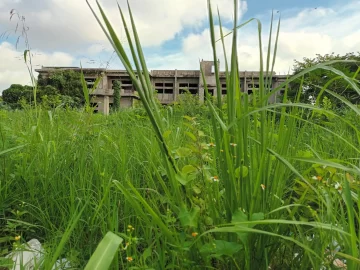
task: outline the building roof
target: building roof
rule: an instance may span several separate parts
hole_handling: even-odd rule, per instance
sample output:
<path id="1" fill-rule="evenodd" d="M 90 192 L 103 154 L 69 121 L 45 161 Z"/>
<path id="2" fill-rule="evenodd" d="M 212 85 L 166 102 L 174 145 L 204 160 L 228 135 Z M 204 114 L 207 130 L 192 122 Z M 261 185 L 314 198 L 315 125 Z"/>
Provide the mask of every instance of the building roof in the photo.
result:
<path id="1" fill-rule="evenodd" d="M 175 69 L 173 70 L 153 70 L 149 72 L 150 76 L 155 77 L 163 78 L 170 77 L 185 77 L 191 78 L 192 77 L 197 77 L 197 78 L 201 76 L 200 70 L 179 70 Z M 97 73 L 104 72 L 110 76 L 116 76 L 120 74 L 125 74 L 128 72 L 125 70 L 110 69 L 100 68 L 81 68 L 85 73 Z M 53 66 L 53 67 L 49 66 L 47 67 L 45 66 L 40 69 L 35 69 L 36 72 L 41 73 L 45 73 L 52 72 L 58 70 L 73 70 L 80 71 L 81 69 L 80 67 L 57 67 Z M 261 72 L 255 71 L 239 71 L 239 75 L 241 78 L 246 77 L 250 78 L 253 77 L 259 77 Z M 278 78 L 282 79 L 286 79 L 288 75 L 277 75 L 273 72 L 272 76 Z M 218 75 L 223 78 L 227 75 L 223 70 Z"/>

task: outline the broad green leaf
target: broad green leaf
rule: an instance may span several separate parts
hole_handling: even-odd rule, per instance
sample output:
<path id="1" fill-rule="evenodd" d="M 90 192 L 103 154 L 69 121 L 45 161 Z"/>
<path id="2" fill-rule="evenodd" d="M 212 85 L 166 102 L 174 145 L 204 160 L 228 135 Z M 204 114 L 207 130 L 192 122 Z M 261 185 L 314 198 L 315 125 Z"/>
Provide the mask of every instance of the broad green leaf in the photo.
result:
<path id="1" fill-rule="evenodd" d="M 111 232 L 108 232 L 98 245 L 95 251 L 91 257 L 85 268 L 85 270 L 104 270 L 109 269 L 110 266 L 113 260 L 115 255 L 118 251 L 118 249 L 123 240 L 122 238 Z"/>
<path id="2" fill-rule="evenodd" d="M 206 254 L 211 254 L 213 258 L 214 257 L 227 256 L 233 257 L 232 256 L 243 248 L 241 244 L 233 242 L 230 242 L 222 240 L 214 240 L 214 242 L 203 245 L 200 249 L 200 252 Z"/>
<path id="3" fill-rule="evenodd" d="M 243 211 L 239 210 L 238 210 L 233 213 L 231 222 L 234 223 L 243 222 L 248 221 L 248 217 Z"/>
<path id="4" fill-rule="evenodd" d="M 194 141 L 196 142 L 197 140 L 196 136 L 192 133 L 190 132 L 185 132 L 186 135 Z"/>
<path id="5" fill-rule="evenodd" d="M 189 175 L 181 173 L 179 173 L 175 175 L 176 180 L 180 183 L 185 186 L 186 185 L 192 180 L 194 179 L 194 176 Z"/>
<path id="6" fill-rule="evenodd" d="M 201 189 L 197 186 L 196 185 L 192 187 L 193 190 L 196 194 L 200 194 L 201 193 Z"/>
<path id="7" fill-rule="evenodd" d="M 238 179 L 240 176 L 240 169 L 242 169 L 242 177 L 246 177 L 247 176 L 249 172 L 248 167 L 244 166 L 240 167 L 242 168 L 239 167 L 235 169 L 235 175 Z"/>
<path id="8" fill-rule="evenodd" d="M 197 171 L 197 168 L 191 165 L 185 165 L 182 169 L 182 173 L 185 174 L 189 174 Z"/>
<path id="9" fill-rule="evenodd" d="M 188 148 L 182 147 L 181 147 L 176 150 L 176 154 L 180 157 L 186 157 L 192 154 L 192 150 Z"/>
<path id="10" fill-rule="evenodd" d="M 253 221 L 263 220 L 265 216 L 264 217 L 264 213 L 260 212 L 261 213 L 253 213 L 251 216 L 250 220 Z M 255 225 L 250 225 L 250 227 L 252 227 Z"/>
<path id="11" fill-rule="evenodd" d="M 179 219 L 182 225 L 182 226 L 186 226 L 196 228 L 198 224 L 198 220 L 200 211 L 200 207 L 196 207 L 192 208 L 189 212 L 186 207 L 187 206 L 183 206 L 180 211 L 179 215 Z"/>

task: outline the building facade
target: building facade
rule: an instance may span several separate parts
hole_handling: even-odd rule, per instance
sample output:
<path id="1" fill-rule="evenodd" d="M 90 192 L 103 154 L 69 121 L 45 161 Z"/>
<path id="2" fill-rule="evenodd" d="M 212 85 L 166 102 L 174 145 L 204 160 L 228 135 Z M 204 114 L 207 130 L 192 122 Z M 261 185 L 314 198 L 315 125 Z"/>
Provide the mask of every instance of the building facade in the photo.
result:
<path id="1" fill-rule="evenodd" d="M 126 70 L 114 70 L 94 68 L 82 68 L 89 89 L 92 87 L 97 77 L 101 76 L 101 80 L 96 89 L 91 94 L 91 100 L 97 111 L 105 114 L 109 114 L 113 101 L 113 96 L 114 92 L 113 87 L 114 81 L 118 80 L 121 84 L 121 92 L 120 107 L 124 108 L 132 106 L 135 99 L 139 99 L 138 95 Z M 153 86 L 157 93 L 157 97 L 161 104 L 172 104 L 178 100 L 178 96 L 187 91 L 198 97 L 200 101 L 204 101 L 205 95 L 205 89 L 200 70 L 178 70 L 152 70 L 150 73 L 150 78 Z M 254 91 L 259 88 L 259 72 L 240 71 L 239 74 L 241 91 L 250 94 Z M 213 96 L 217 96 L 216 85 L 216 80 L 214 72 L 214 61 L 201 61 L 200 66 L 204 73 L 209 93 Z M 50 76 L 51 73 L 59 69 L 80 71 L 82 69 L 75 67 L 44 67 L 36 70 L 41 76 Z M 271 88 L 275 88 L 287 79 L 285 75 L 276 75 L 275 72 L 272 76 Z M 221 92 L 222 96 L 226 96 L 226 79 L 225 72 L 220 72 L 220 76 Z M 274 102 L 277 97 L 275 94 L 270 97 L 270 102 Z"/>

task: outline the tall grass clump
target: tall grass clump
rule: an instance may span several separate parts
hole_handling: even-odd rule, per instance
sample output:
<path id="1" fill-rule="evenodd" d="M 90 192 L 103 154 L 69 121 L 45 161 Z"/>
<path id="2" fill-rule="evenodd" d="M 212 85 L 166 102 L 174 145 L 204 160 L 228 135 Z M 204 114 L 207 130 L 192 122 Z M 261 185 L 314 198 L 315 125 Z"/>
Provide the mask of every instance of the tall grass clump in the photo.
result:
<path id="1" fill-rule="evenodd" d="M 100 3 L 96 8 L 89 6 L 124 66 L 141 98 L 142 107 L 125 110 L 121 108 L 109 116 L 92 114 L 88 97 L 90 91 L 83 82 L 86 105 L 84 111 L 56 108 L 47 112 L 38 105 L 34 114 L 31 109 L 24 111 L 0 111 L 0 257 L 34 237 L 44 243 L 44 269 L 51 269 L 59 258 L 66 257 L 74 267 L 82 269 L 222 269 L 323 269 L 340 268 L 359 269 L 359 195 L 360 181 L 359 156 L 359 108 L 326 88 L 337 80 L 344 80 L 358 95 L 360 91 L 354 80 L 331 66 L 335 61 L 311 67 L 292 77 L 274 89 L 269 88 L 276 59 L 280 19 L 275 32 L 271 23 L 267 53 L 263 53 L 262 26 L 259 20 L 251 19 L 242 24 L 238 20 L 238 1 L 234 0 L 234 20 L 232 33 L 222 33 L 220 14 L 216 20 L 210 1 L 208 1 L 210 40 L 213 51 L 218 98 L 213 101 L 208 92 L 206 75 L 201 71 L 206 99 L 205 106 L 185 96 L 178 106 L 161 108 L 156 101 L 134 19 L 129 5 L 130 23 L 126 20 L 122 8 L 117 6 L 131 51 L 128 55 Z M 239 72 L 241 66 L 237 44 L 242 38 L 238 30 L 253 22 L 258 26 L 260 69 L 259 91 L 250 96 L 241 90 Z M 288 102 L 287 95 L 289 84 L 316 69 L 327 69 L 339 76 L 320 88 L 316 105 L 299 103 L 302 90 L 300 85 L 296 102 Z M 227 91 L 226 98 L 222 100 L 217 51 L 217 43 L 223 46 Z M 322 96 L 325 91 L 348 107 L 344 114 L 335 113 Z M 268 102 L 284 88 L 285 92 L 280 103 Z M 225 38 L 233 38 L 230 55 L 225 49 Z M 220 26 L 220 40 L 215 39 L 215 20 Z M 196 104 L 196 110 L 189 110 L 191 104 Z"/>
<path id="2" fill-rule="evenodd" d="M 307 133 L 323 131 L 331 135 L 331 140 L 342 145 L 356 157 L 358 153 L 359 132 L 351 122 L 321 107 L 287 102 L 287 88 L 289 83 L 318 68 L 330 70 L 336 73 L 359 93 L 359 89 L 352 79 L 331 67 L 331 62 L 308 68 L 271 91 L 269 83 L 275 63 L 280 25 L 279 21 L 274 44 L 271 24 L 267 55 L 263 55 L 262 26 L 259 20 L 252 19 L 243 24 L 238 23 L 238 1 L 234 0 L 234 15 L 231 56 L 226 55 L 223 32 L 220 40 L 224 46 L 227 88 L 226 111 L 222 109 L 221 92 L 212 7 L 208 0 L 210 36 L 213 51 L 218 98 L 215 103 L 207 102 L 211 112 L 211 134 L 205 134 L 199 127 L 196 118 L 186 117 L 188 130 L 184 134 L 190 139 L 185 146 L 172 151 L 167 140 L 170 132 L 164 128 L 163 121 L 155 102 L 147 68 L 133 16 L 129 4 L 130 24 L 129 26 L 119 5 L 119 11 L 132 55 L 127 55 L 104 11 L 97 1 L 99 15 L 89 6 L 129 74 L 140 96 L 155 132 L 162 156 L 161 168 L 155 168 L 148 182 L 156 182 L 156 189 L 145 197 L 140 192 L 144 187 L 134 185 L 132 181 L 122 180 L 114 181 L 115 185 L 122 193 L 126 202 L 132 205 L 143 229 L 153 240 L 151 255 L 159 268 L 179 267 L 228 269 L 266 269 L 270 267 L 317 268 L 339 262 L 338 258 L 346 259 L 349 267 L 355 269 L 358 262 L 358 183 L 359 169 L 356 162 L 315 150 L 313 145 L 321 144 L 320 136 L 312 136 L 306 151 L 300 151 L 302 142 L 298 139 L 306 137 Z M 250 99 L 240 90 L 239 66 L 242 60 L 238 57 L 237 46 L 240 39 L 238 29 L 251 22 L 258 23 L 260 70 L 259 91 Z M 349 128 L 357 135 L 351 143 L 328 127 L 315 124 L 312 120 L 315 114 L 329 114 Z M 286 88 L 282 103 L 269 104 L 269 97 Z M 339 96 L 342 101 L 358 114 L 359 110 Z M 206 76 L 202 73 L 206 94 L 209 98 Z M 158 204 L 158 196 L 164 196 L 164 201 Z M 304 117 L 307 111 L 313 112 L 310 117 Z M 332 93 L 324 86 L 323 90 Z"/>

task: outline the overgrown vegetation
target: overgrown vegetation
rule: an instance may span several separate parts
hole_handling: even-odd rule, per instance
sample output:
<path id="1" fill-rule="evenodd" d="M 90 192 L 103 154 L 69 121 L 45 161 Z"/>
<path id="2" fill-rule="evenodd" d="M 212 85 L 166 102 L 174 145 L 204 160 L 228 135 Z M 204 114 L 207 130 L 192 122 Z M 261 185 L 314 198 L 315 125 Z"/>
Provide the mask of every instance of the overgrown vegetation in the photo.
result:
<path id="1" fill-rule="evenodd" d="M 58 108 L 47 111 L 39 107 L 23 111 L 1 111 L 0 132 L 0 210 L 1 254 L 7 254 L 11 248 L 36 236 L 46 245 L 45 269 L 49 269 L 59 256 L 68 258 L 74 267 L 95 269 L 95 263 L 112 261 L 112 269 L 326 269 L 338 268 L 359 269 L 359 205 L 360 175 L 359 160 L 360 144 L 359 108 L 330 88 L 331 79 L 321 86 L 313 105 L 302 103 L 304 79 L 320 69 L 337 74 L 335 78 L 359 95 L 360 91 L 355 75 L 349 76 L 335 68 L 334 64 L 354 62 L 338 60 L 305 67 L 273 91 L 267 88 L 267 74 L 271 73 L 275 62 L 269 61 L 276 53 L 276 41 L 269 40 L 267 56 L 260 50 L 260 87 L 250 102 L 248 96 L 240 91 L 237 46 L 238 39 L 236 29 L 232 34 L 232 52 L 226 59 L 227 97 L 222 101 L 217 60 L 215 66 L 218 99 L 200 106 L 190 95 L 183 96 L 179 103 L 172 107 L 160 108 L 154 97 L 145 61 L 130 8 L 131 26 L 127 23 L 120 7 L 120 15 L 127 34 L 131 55 L 127 55 L 100 5 L 98 7 L 103 29 L 128 72 L 144 106 L 120 111 L 107 117 L 90 113 Z M 214 59 L 217 59 L 213 12 L 209 1 L 209 22 Z M 288 102 L 288 85 L 298 80 L 302 81 L 292 102 Z M 286 88 L 282 103 L 268 104 L 268 96 Z M 241 24 L 235 19 L 233 28 L 237 29 L 251 22 L 259 25 L 259 47 L 262 48 L 261 23 L 253 19 Z M 341 114 L 332 107 L 334 101 L 343 104 Z M 234 1 L 234 18 L 238 18 L 238 2 Z M 83 80 L 83 92 L 87 98 L 89 92 Z M 98 243 L 105 236 L 102 243 L 93 255 Z M 137 77 L 131 63 L 135 65 Z"/>
<path id="2" fill-rule="evenodd" d="M 56 107 L 61 105 L 65 107 L 81 107 L 84 103 L 84 97 L 80 77 L 80 73 L 70 70 L 61 70 L 54 72 L 48 77 L 42 77 L 40 74 L 37 81 L 36 98 L 37 103 L 47 109 Z M 33 88 L 32 86 L 23 86 L 18 84 L 14 84 L 2 92 L 3 101 L 13 109 L 20 109 L 24 107 L 24 105 L 33 105 L 34 101 Z"/>

